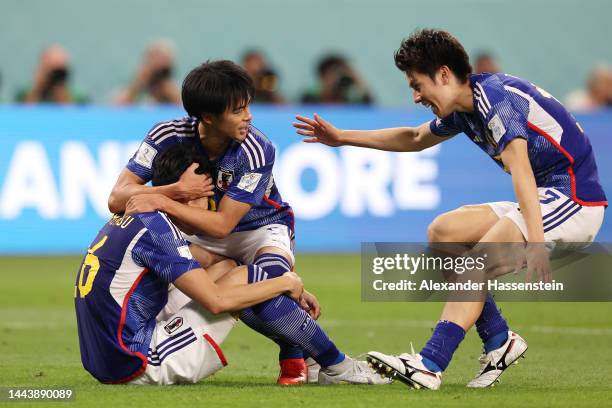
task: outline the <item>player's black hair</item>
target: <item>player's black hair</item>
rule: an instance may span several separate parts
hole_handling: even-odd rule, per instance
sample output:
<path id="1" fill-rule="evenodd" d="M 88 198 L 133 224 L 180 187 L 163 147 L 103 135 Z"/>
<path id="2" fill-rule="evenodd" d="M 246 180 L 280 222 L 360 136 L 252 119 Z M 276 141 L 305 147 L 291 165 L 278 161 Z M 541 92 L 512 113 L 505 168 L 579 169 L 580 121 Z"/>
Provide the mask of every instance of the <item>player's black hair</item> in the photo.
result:
<path id="1" fill-rule="evenodd" d="M 255 91 L 252 79 L 242 67 L 229 60 L 220 60 L 218 61 L 208 61 L 193 69 L 186 77 L 182 85 L 182 99 L 184 108 L 189 115 L 200 119 L 203 114 L 219 115 L 229 110 L 251 102 Z"/>
<path id="2" fill-rule="evenodd" d="M 158 154 L 154 161 L 152 180 L 152 186 L 158 186 L 167 185 L 177 182 L 186 169 L 193 163 L 198 163 L 199 167 L 195 170 L 196 174 L 213 173 L 214 166 L 205 155 L 198 151 L 195 145 L 181 144 L 175 144 Z"/>
<path id="3" fill-rule="evenodd" d="M 456 38 L 446 31 L 434 29 L 422 29 L 414 32 L 407 38 L 403 40 L 400 47 L 395 53 L 395 64 L 402 71 L 407 73 L 413 71 L 427 75 L 434 80 L 435 74 L 441 66 L 446 65 L 462 83 L 466 82 L 470 73 L 472 72 L 472 68 L 469 62 L 469 58 L 464 48 Z"/>

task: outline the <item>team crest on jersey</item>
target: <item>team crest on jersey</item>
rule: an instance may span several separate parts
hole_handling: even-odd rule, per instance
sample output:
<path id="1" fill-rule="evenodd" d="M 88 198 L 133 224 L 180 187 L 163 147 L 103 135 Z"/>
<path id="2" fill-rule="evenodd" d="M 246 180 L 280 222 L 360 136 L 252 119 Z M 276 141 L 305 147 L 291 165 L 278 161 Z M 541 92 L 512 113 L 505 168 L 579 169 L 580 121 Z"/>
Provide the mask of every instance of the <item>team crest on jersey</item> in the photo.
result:
<path id="1" fill-rule="evenodd" d="M 181 327 L 182 327 L 184 321 L 182 317 L 178 316 L 177 316 L 168 323 L 164 328 L 168 335 L 170 335 L 180 328 Z"/>
<path id="2" fill-rule="evenodd" d="M 227 191 L 232 182 L 234 177 L 234 173 L 233 171 L 220 168 L 218 172 L 216 187 L 223 191 Z"/>

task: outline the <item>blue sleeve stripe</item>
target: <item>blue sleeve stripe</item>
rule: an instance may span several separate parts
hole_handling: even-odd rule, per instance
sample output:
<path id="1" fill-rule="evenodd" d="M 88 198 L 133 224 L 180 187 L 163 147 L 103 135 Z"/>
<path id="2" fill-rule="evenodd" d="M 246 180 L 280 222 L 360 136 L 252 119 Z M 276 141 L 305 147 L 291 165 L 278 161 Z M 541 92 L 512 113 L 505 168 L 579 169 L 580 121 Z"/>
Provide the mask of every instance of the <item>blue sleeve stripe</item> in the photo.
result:
<path id="1" fill-rule="evenodd" d="M 254 138 L 250 133 L 245 140 L 241 144 L 242 149 L 244 150 L 247 156 L 251 170 L 265 166 L 266 162 L 262 147 Z"/>

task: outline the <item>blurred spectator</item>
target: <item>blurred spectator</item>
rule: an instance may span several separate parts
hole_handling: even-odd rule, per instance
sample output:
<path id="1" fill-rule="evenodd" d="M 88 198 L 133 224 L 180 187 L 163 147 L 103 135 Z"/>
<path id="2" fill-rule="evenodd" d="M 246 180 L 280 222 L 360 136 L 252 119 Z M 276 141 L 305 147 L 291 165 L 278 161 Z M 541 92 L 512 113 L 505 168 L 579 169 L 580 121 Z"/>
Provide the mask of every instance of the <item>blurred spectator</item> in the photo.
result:
<path id="1" fill-rule="evenodd" d="M 587 79 L 586 89 L 579 89 L 572 92 L 566 97 L 566 106 L 569 110 L 581 112 L 589 111 L 604 107 L 612 107 L 612 69 L 607 65 L 601 64 L 593 68 Z"/>
<path id="2" fill-rule="evenodd" d="M 486 52 L 481 52 L 477 54 L 475 59 L 474 66 L 474 71 L 476 74 L 486 72 L 490 73 L 494 73 L 501 72 L 495 58 L 491 53 L 484 51 Z"/>
<path id="3" fill-rule="evenodd" d="M 254 82 L 255 92 L 253 102 L 260 103 L 267 103 L 280 104 L 286 101 L 279 92 L 279 78 L 275 71 L 268 65 L 264 56 L 261 52 L 254 50 L 250 50 L 245 53 L 242 58 L 242 65 L 252 78 Z"/>
<path id="4" fill-rule="evenodd" d="M 29 88 L 25 88 L 18 91 L 16 98 L 16 102 L 35 103 L 56 103 L 61 104 L 80 103 L 84 103 L 88 102 L 87 98 L 83 95 L 72 90 L 69 85 L 71 71 L 69 65 L 69 54 L 61 45 L 53 45 L 43 50 L 40 56 L 39 64 L 35 72 L 32 84 Z"/>
<path id="5" fill-rule="evenodd" d="M 317 70 L 319 83 L 316 88 L 305 92 L 300 100 L 304 103 L 334 103 L 357 104 L 369 104 L 373 103 L 372 97 L 366 86 L 345 58 L 336 54 L 331 54 L 321 59 L 317 66 Z"/>
<path id="6" fill-rule="evenodd" d="M 137 72 L 135 77 L 128 87 L 119 91 L 112 99 L 113 104 L 122 105 L 143 102 L 155 104 L 181 104 L 180 92 L 178 87 L 172 77 L 174 69 L 174 47 L 170 42 L 163 40 L 152 43 L 148 46 L 143 57 L 143 60 Z"/>

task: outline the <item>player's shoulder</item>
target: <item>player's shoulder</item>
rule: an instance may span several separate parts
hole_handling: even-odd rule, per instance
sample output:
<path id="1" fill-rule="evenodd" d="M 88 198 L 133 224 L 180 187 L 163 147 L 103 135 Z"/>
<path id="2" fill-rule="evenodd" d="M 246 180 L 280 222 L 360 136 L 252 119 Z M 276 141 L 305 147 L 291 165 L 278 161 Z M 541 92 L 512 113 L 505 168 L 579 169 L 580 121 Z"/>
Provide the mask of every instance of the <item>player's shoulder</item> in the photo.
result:
<path id="1" fill-rule="evenodd" d="M 485 106 L 489 106 L 504 98 L 506 93 L 504 81 L 504 74 L 496 73 L 482 73 L 480 74 L 474 74 L 470 76 L 470 82 L 476 102 L 482 101 Z"/>
<path id="2" fill-rule="evenodd" d="M 244 140 L 240 144 L 240 149 L 239 154 L 243 159 L 248 162 L 251 169 L 262 167 L 274 162 L 275 148 L 271 141 L 266 137 L 262 131 L 251 125 Z"/>
<path id="3" fill-rule="evenodd" d="M 160 145 L 166 141 L 178 138 L 192 138 L 197 136 L 197 121 L 195 118 L 188 116 L 162 121 L 155 124 L 147 133 L 147 139 L 154 145 Z"/>
<path id="4" fill-rule="evenodd" d="M 179 229 L 165 213 L 160 211 L 149 212 L 136 214 L 133 216 L 140 221 L 146 229 L 150 238 L 152 239 L 154 243 L 165 242 L 174 242 L 182 240 L 182 236 Z"/>

